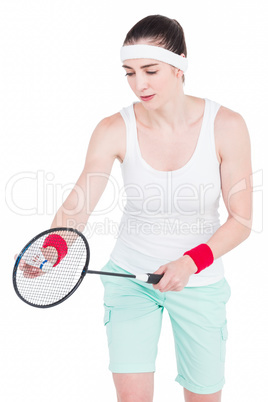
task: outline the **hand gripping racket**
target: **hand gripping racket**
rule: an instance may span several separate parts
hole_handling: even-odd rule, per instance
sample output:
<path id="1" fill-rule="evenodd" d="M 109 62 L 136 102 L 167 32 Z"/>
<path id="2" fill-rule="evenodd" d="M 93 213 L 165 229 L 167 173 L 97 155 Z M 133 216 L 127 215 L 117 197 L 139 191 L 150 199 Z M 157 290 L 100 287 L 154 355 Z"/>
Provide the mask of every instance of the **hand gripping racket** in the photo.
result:
<path id="1" fill-rule="evenodd" d="M 83 234 L 77 230 L 72 228 L 61 227 L 44 231 L 33 238 L 22 250 L 17 257 L 13 271 L 13 286 L 18 297 L 26 303 L 34 307 L 45 308 L 54 306 L 66 300 L 79 286 L 87 273 L 133 278 L 143 281 L 147 283 L 155 284 L 159 282 L 163 275 L 151 274 L 150 273 L 137 275 L 87 270 L 90 258 L 90 250 L 87 240 Z"/>

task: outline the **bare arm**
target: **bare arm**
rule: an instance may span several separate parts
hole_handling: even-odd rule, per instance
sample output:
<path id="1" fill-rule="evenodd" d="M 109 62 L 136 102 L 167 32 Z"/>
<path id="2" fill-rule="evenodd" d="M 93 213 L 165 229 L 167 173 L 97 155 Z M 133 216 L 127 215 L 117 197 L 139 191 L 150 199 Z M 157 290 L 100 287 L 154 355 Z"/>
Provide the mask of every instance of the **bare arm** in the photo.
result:
<path id="1" fill-rule="evenodd" d="M 227 111 L 225 117 L 225 122 L 218 134 L 223 137 L 220 140 L 220 152 L 222 160 L 221 165 L 221 171 L 222 191 L 223 199 L 229 215 L 226 222 L 214 233 L 207 243 L 212 250 L 215 259 L 221 256 L 234 248 L 246 239 L 250 235 L 252 224 L 252 186 L 250 180 L 252 174 L 251 161 L 250 139 L 247 127 L 243 117 L 239 114 L 231 111 Z"/>
<path id="2" fill-rule="evenodd" d="M 251 231 L 252 221 L 252 192 L 250 178 L 252 173 L 251 168 L 250 141 L 249 134 L 245 122 L 241 115 L 225 108 L 218 123 L 220 127 L 217 131 L 220 146 L 222 191 L 223 199 L 229 215 L 227 220 L 212 236 L 207 243 L 210 247 L 216 259 L 234 248 L 246 239 L 249 235 Z M 176 260 L 161 266 L 153 273 L 158 274 L 165 273 L 164 277 L 154 287 L 162 292 L 171 291 L 181 291 L 189 281 L 189 277 L 197 271 L 197 267 L 190 256 L 186 255 Z"/>
<path id="3" fill-rule="evenodd" d="M 116 121 L 115 115 L 105 118 L 99 122 L 92 134 L 88 148 L 84 167 L 74 187 L 56 214 L 50 228 L 63 227 L 68 227 L 77 228 L 86 225 L 88 219 L 98 202 L 107 184 L 112 167 L 118 153 L 118 141 L 119 137 L 117 120 Z"/>

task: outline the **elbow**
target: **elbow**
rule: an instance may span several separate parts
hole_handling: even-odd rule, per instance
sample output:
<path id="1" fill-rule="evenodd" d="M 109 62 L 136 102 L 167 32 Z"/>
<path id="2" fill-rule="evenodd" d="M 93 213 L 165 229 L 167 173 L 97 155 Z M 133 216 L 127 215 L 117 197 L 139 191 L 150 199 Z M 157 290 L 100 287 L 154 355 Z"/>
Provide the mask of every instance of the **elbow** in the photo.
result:
<path id="1" fill-rule="evenodd" d="M 251 226 L 249 227 L 244 227 L 243 231 L 244 237 L 243 235 L 243 240 L 246 240 L 250 235 L 252 230 Z"/>
<path id="2" fill-rule="evenodd" d="M 239 231 L 242 238 L 242 241 L 246 240 L 250 235 L 252 230 L 252 217 L 249 219 L 247 219 L 240 216 L 242 215 L 231 215 L 229 214 L 227 221 L 230 219 L 234 221 L 232 222 L 236 222 L 235 224 L 237 228 L 238 232 Z"/>

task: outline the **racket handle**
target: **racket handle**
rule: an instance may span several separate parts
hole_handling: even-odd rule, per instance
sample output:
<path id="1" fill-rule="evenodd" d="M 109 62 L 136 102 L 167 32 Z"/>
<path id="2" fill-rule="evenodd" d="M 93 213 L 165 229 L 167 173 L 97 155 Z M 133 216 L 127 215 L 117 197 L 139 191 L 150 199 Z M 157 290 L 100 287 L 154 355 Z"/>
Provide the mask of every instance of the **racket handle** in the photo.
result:
<path id="1" fill-rule="evenodd" d="M 143 281 L 147 283 L 153 284 L 157 284 L 160 281 L 164 274 L 158 275 L 160 274 L 154 274 L 146 273 L 148 274 L 144 274 L 136 275 L 136 279 Z"/>
<path id="2" fill-rule="evenodd" d="M 161 280 L 164 275 L 165 274 L 158 275 L 160 274 L 148 274 L 148 278 L 147 283 L 156 284 Z"/>

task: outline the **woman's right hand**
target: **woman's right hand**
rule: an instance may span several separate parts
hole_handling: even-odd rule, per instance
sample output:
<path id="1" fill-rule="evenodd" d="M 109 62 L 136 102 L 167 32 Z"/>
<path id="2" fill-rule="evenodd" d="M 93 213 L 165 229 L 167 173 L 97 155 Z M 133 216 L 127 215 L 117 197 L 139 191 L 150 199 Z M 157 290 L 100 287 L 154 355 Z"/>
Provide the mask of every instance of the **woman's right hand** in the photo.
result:
<path id="1" fill-rule="evenodd" d="M 40 268 L 33 265 L 28 264 L 22 257 L 21 259 L 18 266 L 18 267 L 23 273 L 24 277 L 29 278 L 35 278 L 39 276 L 44 274 Z M 17 254 L 14 256 L 15 260 L 16 260 L 18 256 L 18 254 Z"/>
<path id="2" fill-rule="evenodd" d="M 35 278 L 45 274 L 46 273 L 45 269 L 44 272 L 40 267 L 44 260 L 47 260 L 52 266 L 56 261 L 58 256 L 57 252 L 54 247 L 48 247 L 46 248 L 42 248 L 40 249 L 40 253 L 36 254 L 36 256 L 31 257 L 30 260 L 26 260 L 25 258 L 21 258 L 18 267 L 22 272 L 23 270 L 23 276 L 26 278 Z M 18 254 L 17 253 L 14 257 L 16 261 Z"/>

